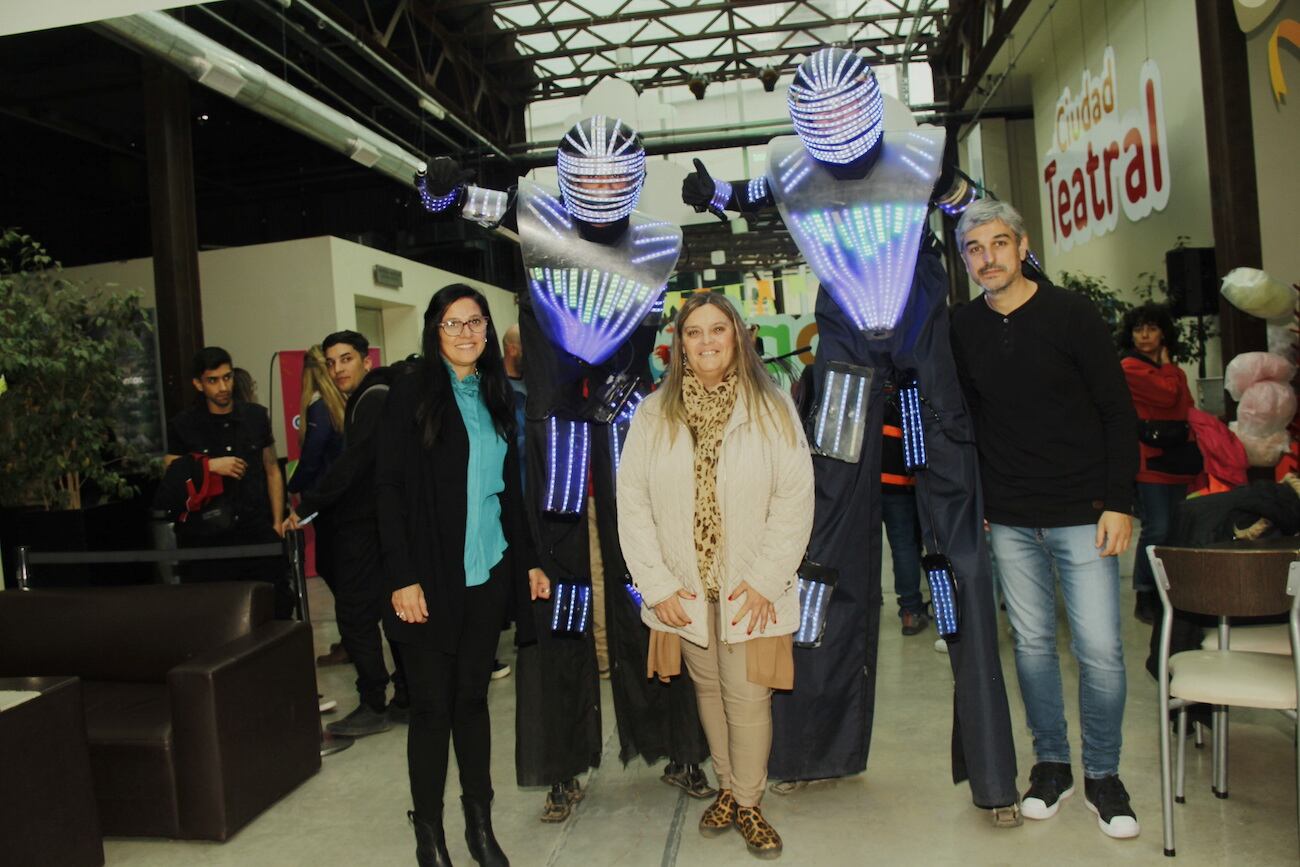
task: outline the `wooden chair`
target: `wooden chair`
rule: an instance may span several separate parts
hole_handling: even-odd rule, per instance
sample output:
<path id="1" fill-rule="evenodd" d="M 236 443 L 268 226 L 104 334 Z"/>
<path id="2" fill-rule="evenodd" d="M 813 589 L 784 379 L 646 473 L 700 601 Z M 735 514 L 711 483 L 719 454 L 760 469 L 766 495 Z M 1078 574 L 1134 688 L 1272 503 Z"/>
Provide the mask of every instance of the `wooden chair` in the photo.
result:
<path id="1" fill-rule="evenodd" d="M 1213 706 L 1214 790 L 1217 797 L 1227 798 L 1227 715 L 1229 706 L 1277 709 L 1296 719 L 1297 696 L 1300 692 L 1300 668 L 1296 664 L 1300 647 L 1300 542 L 1293 548 L 1223 548 L 1193 549 L 1150 546 L 1147 550 L 1163 607 L 1162 636 L 1158 661 L 1158 682 L 1160 690 L 1161 778 L 1165 856 L 1175 855 L 1173 818 L 1174 782 L 1171 778 L 1170 709 L 1178 710 L 1179 749 L 1177 775 L 1177 800 L 1181 803 L 1185 773 L 1186 708 L 1201 703 Z M 1232 648 L 1230 618 L 1289 614 L 1290 656 L 1232 649 L 1192 650 L 1170 656 L 1170 635 L 1175 609 L 1219 618 L 1218 646 Z M 1297 726 L 1297 794 L 1300 801 L 1300 726 Z"/>

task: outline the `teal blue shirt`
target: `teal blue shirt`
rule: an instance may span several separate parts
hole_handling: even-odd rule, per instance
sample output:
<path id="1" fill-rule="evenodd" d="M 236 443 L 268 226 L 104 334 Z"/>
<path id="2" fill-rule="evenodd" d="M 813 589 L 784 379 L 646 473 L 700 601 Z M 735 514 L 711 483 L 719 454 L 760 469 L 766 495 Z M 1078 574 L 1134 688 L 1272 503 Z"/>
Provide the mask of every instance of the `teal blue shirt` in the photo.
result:
<path id="1" fill-rule="evenodd" d="M 469 440 L 469 461 L 467 469 L 466 514 L 464 564 L 467 587 L 482 585 L 488 580 L 490 571 L 501 559 L 507 547 L 501 520 L 500 494 L 504 489 L 504 466 L 507 450 L 507 443 L 496 431 L 492 417 L 480 393 L 480 376 L 476 373 L 457 381 L 456 372 L 447 365 L 453 391 Z"/>

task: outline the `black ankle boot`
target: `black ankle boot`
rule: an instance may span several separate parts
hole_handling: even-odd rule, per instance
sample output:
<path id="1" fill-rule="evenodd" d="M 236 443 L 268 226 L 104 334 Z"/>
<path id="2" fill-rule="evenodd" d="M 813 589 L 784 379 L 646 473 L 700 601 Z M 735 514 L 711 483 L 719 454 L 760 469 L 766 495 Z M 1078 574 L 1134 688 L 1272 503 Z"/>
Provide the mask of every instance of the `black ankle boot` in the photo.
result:
<path id="1" fill-rule="evenodd" d="M 469 852 L 475 862 L 486 867 L 509 867 L 509 862 L 494 835 L 491 823 L 490 808 L 490 801 L 481 801 L 462 796 L 466 825 L 466 841 Z"/>
<path id="2" fill-rule="evenodd" d="M 414 824 L 417 843 L 416 855 L 419 867 L 451 867 L 451 861 L 446 848 L 444 832 L 440 814 L 435 822 L 423 819 L 410 810 L 408 816 Z"/>

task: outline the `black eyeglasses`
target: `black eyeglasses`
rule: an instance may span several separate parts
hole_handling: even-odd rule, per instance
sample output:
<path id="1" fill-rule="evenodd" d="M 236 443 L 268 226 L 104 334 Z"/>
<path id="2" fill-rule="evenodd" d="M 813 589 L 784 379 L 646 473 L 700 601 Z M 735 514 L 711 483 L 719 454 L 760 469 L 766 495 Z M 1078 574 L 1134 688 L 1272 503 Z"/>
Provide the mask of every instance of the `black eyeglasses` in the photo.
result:
<path id="1" fill-rule="evenodd" d="M 471 333 L 480 334 L 485 331 L 488 323 L 488 317 L 476 316 L 466 320 L 452 319 L 437 323 L 439 327 L 450 336 L 457 336 L 464 333 L 466 326 Z"/>

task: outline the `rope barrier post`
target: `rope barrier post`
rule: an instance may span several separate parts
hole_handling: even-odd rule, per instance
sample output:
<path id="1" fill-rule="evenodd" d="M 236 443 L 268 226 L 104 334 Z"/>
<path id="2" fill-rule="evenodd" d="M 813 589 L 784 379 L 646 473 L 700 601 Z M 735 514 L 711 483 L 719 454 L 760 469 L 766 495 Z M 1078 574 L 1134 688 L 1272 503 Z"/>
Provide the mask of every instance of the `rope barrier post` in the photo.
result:
<path id="1" fill-rule="evenodd" d="M 17 588 L 21 591 L 26 591 L 30 590 L 29 575 L 28 550 L 27 546 L 17 546 L 17 559 L 16 578 Z"/>

